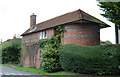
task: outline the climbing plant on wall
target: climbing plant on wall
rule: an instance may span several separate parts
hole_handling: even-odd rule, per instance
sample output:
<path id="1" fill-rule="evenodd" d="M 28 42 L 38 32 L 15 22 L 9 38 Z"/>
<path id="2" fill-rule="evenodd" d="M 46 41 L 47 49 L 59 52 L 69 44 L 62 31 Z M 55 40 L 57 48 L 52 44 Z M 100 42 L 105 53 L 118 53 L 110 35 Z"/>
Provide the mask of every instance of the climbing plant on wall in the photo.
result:
<path id="1" fill-rule="evenodd" d="M 61 70 L 61 66 L 59 62 L 59 55 L 58 48 L 62 45 L 60 40 L 63 35 L 63 32 L 65 32 L 64 26 L 58 26 L 56 29 L 57 33 L 56 31 L 55 37 L 51 37 L 50 39 L 42 40 L 39 42 L 39 46 L 42 48 L 43 54 L 42 52 L 42 57 L 41 68 L 42 68 L 47 71 L 50 72 L 55 72 Z"/>
<path id="2" fill-rule="evenodd" d="M 52 48 L 57 47 L 58 49 L 61 44 L 60 40 L 63 35 L 63 34 L 66 30 L 65 31 L 64 26 L 58 26 L 56 29 L 57 33 L 56 31 L 55 37 L 51 37 L 50 39 L 42 40 L 38 41 L 40 42 L 38 43 L 41 48 L 44 48 L 45 45 L 50 44 L 54 47 Z"/>

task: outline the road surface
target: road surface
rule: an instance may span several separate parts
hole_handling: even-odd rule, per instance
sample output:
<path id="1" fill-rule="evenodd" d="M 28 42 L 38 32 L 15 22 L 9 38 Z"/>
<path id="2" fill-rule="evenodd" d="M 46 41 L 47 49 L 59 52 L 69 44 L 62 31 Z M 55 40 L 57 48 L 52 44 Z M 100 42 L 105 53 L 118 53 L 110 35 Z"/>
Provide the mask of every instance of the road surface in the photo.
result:
<path id="1" fill-rule="evenodd" d="M 38 74 L 33 73 L 20 70 L 17 70 L 12 68 L 8 66 L 0 66 L 0 77 L 47 77 L 49 76 L 45 76 Z"/>

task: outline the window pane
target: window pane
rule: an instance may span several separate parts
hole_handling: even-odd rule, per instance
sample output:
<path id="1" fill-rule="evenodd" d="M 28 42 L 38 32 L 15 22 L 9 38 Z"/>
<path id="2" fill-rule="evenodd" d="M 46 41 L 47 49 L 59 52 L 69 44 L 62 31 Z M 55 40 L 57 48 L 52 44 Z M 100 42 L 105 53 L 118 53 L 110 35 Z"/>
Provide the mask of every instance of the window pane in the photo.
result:
<path id="1" fill-rule="evenodd" d="M 40 39 L 42 39 L 42 32 L 40 32 Z"/>
<path id="2" fill-rule="evenodd" d="M 47 32 L 45 30 L 45 38 L 47 38 Z"/>
<path id="3" fill-rule="evenodd" d="M 42 38 L 44 39 L 44 32 L 43 30 Z"/>

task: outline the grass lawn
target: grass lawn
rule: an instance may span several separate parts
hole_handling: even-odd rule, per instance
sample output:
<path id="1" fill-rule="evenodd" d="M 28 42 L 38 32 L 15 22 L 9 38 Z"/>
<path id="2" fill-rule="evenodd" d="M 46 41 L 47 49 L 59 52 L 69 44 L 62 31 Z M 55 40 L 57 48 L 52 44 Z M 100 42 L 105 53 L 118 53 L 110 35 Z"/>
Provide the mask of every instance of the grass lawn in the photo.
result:
<path id="1" fill-rule="evenodd" d="M 37 73 L 45 75 L 78 75 L 78 74 L 64 71 L 57 72 L 51 73 L 49 73 L 44 70 L 37 68 L 39 69 L 35 68 L 25 67 L 12 67 L 15 69 L 22 70 L 34 73 Z"/>
<path id="2" fill-rule="evenodd" d="M 75 77 L 120 77 L 120 76 L 114 76 L 110 75 L 106 76 L 98 76 L 92 75 L 94 76 L 85 74 L 79 74 L 65 71 L 56 72 L 52 73 L 49 73 L 44 70 L 35 68 L 25 67 L 12 67 L 15 69 L 26 71 L 34 73 L 38 73 L 44 75 L 64 75 L 62 76 L 66 75 L 66 77 L 70 77 L 68 76 Z M 74 76 L 75 75 L 77 76 Z"/>
<path id="3" fill-rule="evenodd" d="M 0 66 L 7 66 L 12 65 L 14 64 L 0 64 Z"/>

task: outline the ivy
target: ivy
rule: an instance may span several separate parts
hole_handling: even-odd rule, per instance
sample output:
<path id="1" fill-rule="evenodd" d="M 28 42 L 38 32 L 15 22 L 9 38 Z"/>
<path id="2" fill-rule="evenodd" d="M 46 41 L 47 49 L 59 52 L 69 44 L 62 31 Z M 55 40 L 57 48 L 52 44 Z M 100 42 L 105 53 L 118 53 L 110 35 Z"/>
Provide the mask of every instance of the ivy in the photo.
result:
<path id="1" fill-rule="evenodd" d="M 51 44 L 53 48 L 58 48 L 62 45 L 60 40 L 63 35 L 63 34 L 66 30 L 65 31 L 64 26 L 58 26 L 56 29 L 57 33 L 56 31 L 55 37 L 51 37 L 50 39 L 43 40 L 45 39 L 40 40 L 38 44 L 39 44 L 39 47 L 44 48 L 45 45 L 47 44 Z"/>
<path id="2" fill-rule="evenodd" d="M 62 69 L 60 63 L 59 59 L 59 55 L 58 48 L 62 45 L 60 40 L 63 35 L 63 32 L 65 32 L 65 30 L 63 26 L 58 26 L 56 29 L 57 33 L 56 31 L 55 37 L 51 37 L 50 39 L 42 40 L 39 42 L 39 45 L 42 49 L 42 53 L 43 51 L 42 55 L 41 68 L 43 68 L 45 70 L 49 72 L 53 72 L 60 71 Z"/>

